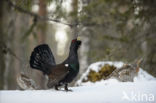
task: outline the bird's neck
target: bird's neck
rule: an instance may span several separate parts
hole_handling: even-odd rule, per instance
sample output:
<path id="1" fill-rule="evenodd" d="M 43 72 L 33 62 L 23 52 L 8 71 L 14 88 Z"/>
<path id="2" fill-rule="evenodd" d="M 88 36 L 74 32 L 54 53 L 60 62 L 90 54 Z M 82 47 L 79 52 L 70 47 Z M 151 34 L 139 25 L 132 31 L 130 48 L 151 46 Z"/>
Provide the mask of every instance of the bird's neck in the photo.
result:
<path id="1" fill-rule="evenodd" d="M 78 55 L 77 51 L 71 50 L 70 50 L 68 58 L 62 63 L 64 64 L 68 64 L 72 67 L 71 68 L 72 71 L 77 73 L 79 70 L 79 66 Z"/>
<path id="2" fill-rule="evenodd" d="M 68 64 L 79 64 L 78 59 L 78 55 L 77 51 L 73 50 L 70 50 L 68 58 L 62 63 L 65 64 L 67 63 Z"/>
<path id="3" fill-rule="evenodd" d="M 73 61 L 78 60 L 78 55 L 77 50 L 70 50 L 69 54 L 69 58 L 68 59 L 72 61 L 73 59 Z"/>
<path id="4" fill-rule="evenodd" d="M 72 49 L 71 51 L 70 49 L 69 56 L 69 57 L 74 56 L 78 56 L 77 50 Z"/>
<path id="5" fill-rule="evenodd" d="M 72 64 L 79 65 L 78 58 L 78 45 L 74 44 L 75 43 L 71 43 L 70 50 L 69 51 L 69 55 L 67 59 L 62 63 L 64 64 L 68 63 L 66 64 Z"/>

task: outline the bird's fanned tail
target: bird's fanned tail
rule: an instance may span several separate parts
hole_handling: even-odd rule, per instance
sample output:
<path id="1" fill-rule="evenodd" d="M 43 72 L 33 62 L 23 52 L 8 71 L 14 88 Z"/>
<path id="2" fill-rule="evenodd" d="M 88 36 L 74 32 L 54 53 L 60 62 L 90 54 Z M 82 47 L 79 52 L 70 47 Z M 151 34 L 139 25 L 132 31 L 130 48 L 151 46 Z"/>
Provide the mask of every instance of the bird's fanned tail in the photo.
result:
<path id="1" fill-rule="evenodd" d="M 31 55 L 30 60 L 30 66 L 35 69 L 37 69 L 41 71 L 45 74 L 49 74 L 50 73 L 50 69 L 52 68 L 49 68 L 56 65 L 55 60 L 53 54 L 51 50 L 47 44 L 42 44 L 40 45 L 35 48 L 34 49 L 34 50 Z"/>

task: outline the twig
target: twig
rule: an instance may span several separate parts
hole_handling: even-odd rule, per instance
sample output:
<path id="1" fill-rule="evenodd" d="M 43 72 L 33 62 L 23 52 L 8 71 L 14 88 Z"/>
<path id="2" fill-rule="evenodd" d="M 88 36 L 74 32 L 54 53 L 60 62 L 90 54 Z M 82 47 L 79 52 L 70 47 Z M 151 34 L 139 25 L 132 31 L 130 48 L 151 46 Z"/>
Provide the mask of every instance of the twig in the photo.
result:
<path id="1" fill-rule="evenodd" d="M 3 51 L 5 51 L 4 54 L 10 53 L 9 54 L 11 55 L 19 61 L 22 62 L 22 59 L 17 56 L 12 50 L 5 45 L 3 45 Z"/>
<path id="2" fill-rule="evenodd" d="M 21 42 L 23 42 L 25 38 L 29 36 L 35 27 L 37 23 L 37 18 L 34 18 L 33 23 L 24 35 L 21 39 Z"/>
<path id="3" fill-rule="evenodd" d="M 67 23 L 59 21 L 59 20 L 46 17 L 39 16 L 38 14 L 34 13 L 24 9 L 25 8 L 22 8 L 19 6 L 15 4 L 11 1 L 9 0 L 4 0 L 7 1 L 9 5 L 20 12 L 27 14 L 36 18 L 38 19 L 36 20 L 50 21 L 51 21 L 62 24 L 66 25 L 70 27 L 72 27 L 74 24 Z"/>

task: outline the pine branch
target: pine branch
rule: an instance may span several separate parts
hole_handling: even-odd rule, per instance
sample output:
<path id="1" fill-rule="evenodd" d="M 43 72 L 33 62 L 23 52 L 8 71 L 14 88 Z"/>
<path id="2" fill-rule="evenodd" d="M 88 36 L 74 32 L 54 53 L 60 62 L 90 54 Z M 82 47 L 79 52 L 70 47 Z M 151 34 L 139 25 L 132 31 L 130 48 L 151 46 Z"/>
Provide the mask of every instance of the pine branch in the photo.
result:
<path id="1" fill-rule="evenodd" d="M 37 20 L 46 21 L 51 21 L 57 23 L 63 24 L 69 26 L 69 27 L 73 27 L 75 25 L 73 24 L 62 22 L 59 20 L 46 17 L 39 16 L 38 14 L 32 12 L 20 7 L 20 6 L 17 5 L 12 2 L 11 0 L 6 0 L 4 1 L 8 1 L 7 2 L 9 5 L 10 6 L 22 13 L 26 14 L 35 18 L 37 18 Z"/>
<path id="2" fill-rule="evenodd" d="M 105 38 L 103 39 L 114 40 L 121 42 L 128 43 L 129 41 L 130 40 L 126 37 L 125 36 L 117 37 L 112 36 L 108 35 L 105 35 L 101 37 Z"/>

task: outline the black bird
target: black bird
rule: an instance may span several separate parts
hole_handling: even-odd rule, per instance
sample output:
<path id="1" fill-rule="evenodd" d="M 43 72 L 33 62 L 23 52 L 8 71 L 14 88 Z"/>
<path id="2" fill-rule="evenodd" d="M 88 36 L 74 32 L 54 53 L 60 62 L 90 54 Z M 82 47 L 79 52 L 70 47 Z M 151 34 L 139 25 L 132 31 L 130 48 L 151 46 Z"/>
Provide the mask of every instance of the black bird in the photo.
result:
<path id="1" fill-rule="evenodd" d="M 70 50 L 68 58 L 63 62 L 60 64 L 56 64 L 55 59 L 51 50 L 47 44 L 42 44 L 34 48 L 34 49 L 31 55 L 30 60 L 30 64 L 31 68 L 36 69 L 42 71 L 44 75 L 48 75 L 49 80 L 48 81 L 48 85 L 47 83 L 48 88 L 56 87 L 54 88 L 57 90 L 59 90 L 58 87 L 64 85 L 65 90 L 68 91 L 68 83 L 71 83 L 73 80 L 77 75 L 79 71 L 79 65 L 78 56 L 78 52 L 77 52 L 81 44 L 81 41 L 76 39 L 73 39 L 70 46 Z"/>

